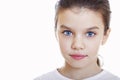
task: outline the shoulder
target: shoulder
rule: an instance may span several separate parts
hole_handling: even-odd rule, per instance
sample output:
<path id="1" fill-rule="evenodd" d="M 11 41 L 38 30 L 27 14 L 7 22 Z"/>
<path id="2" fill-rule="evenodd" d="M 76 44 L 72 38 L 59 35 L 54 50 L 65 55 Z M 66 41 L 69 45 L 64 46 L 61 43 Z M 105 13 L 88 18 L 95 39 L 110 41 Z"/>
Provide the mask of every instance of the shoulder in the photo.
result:
<path id="1" fill-rule="evenodd" d="M 54 70 L 45 74 L 34 79 L 35 80 L 70 80 L 70 79 L 60 74 L 57 70 L 58 69 Z"/>
<path id="2" fill-rule="evenodd" d="M 103 70 L 103 71 L 96 75 L 92 77 L 85 79 L 86 80 L 120 80 L 120 78 L 119 78 L 111 73 L 105 70 Z"/>
<path id="3" fill-rule="evenodd" d="M 58 69 L 54 70 L 43 75 L 38 77 L 35 79 L 33 80 L 70 80 L 70 79 L 60 74 L 57 70 Z"/>
<path id="4" fill-rule="evenodd" d="M 49 72 L 38 77 L 33 80 L 50 80 L 54 78 L 53 76 L 57 75 L 56 74 L 56 70 Z"/>
<path id="5" fill-rule="evenodd" d="M 103 75 L 106 79 L 113 80 L 120 80 L 120 78 L 113 74 L 107 71 L 104 71 L 104 75 Z"/>

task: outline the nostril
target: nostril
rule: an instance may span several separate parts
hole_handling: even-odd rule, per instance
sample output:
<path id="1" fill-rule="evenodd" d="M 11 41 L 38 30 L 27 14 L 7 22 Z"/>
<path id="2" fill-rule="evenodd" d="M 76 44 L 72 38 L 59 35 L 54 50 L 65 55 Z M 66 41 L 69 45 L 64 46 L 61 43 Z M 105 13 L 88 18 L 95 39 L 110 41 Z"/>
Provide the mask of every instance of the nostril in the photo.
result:
<path id="1" fill-rule="evenodd" d="M 81 40 L 75 40 L 74 42 L 73 40 L 72 47 L 72 48 L 77 50 L 82 49 L 86 48 L 85 47 L 84 42 Z"/>

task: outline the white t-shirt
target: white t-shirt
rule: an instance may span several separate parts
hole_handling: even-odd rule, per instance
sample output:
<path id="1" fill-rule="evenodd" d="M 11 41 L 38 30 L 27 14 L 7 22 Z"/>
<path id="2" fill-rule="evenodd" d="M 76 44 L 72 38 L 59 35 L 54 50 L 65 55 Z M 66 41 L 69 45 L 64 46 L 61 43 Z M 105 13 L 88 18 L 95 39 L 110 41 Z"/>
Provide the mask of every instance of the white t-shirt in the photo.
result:
<path id="1" fill-rule="evenodd" d="M 72 80 L 74 79 L 70 79 L 62 75 L 56 70 L 55 70 L 51 72 L 50 72 L 39 77 L 33 80 Z M 103 71 L 96 75 L 89 78 L 83 79 L 84 80 L 120 80 L 120 78 L 119 78 L 116 76 L 112 74 L 111 73 L 104 70 Z"/>

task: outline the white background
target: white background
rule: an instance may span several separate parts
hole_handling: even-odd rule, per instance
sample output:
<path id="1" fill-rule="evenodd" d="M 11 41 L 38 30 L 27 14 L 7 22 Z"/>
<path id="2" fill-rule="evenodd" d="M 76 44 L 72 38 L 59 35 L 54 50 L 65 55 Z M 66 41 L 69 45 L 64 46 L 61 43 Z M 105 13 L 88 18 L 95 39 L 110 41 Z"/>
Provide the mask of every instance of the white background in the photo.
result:
<path id="1" fill-rule="evenodd" d="M 56 67 L 60 67 L 63 63 L 63 59 L 61 56 L 58 45 L 54 33 L 54 8 L 56 1 L 57 0 L 0 0 L 0 80 L 33 80 L 33 78 L 50 71 L 56 68 Z M 112 12 L 111 23 L 112 32 L 111 33 L 108 42 L 104 45 L 100 51 L 100 53 L 103 58 L 104 66 L 102 67 L 108 70 L 114 74 L 120 77 L 120 29 L 120 9 L 119 11 L 120 5 L 120 0 L 110 0 L 111 8 Z"/>

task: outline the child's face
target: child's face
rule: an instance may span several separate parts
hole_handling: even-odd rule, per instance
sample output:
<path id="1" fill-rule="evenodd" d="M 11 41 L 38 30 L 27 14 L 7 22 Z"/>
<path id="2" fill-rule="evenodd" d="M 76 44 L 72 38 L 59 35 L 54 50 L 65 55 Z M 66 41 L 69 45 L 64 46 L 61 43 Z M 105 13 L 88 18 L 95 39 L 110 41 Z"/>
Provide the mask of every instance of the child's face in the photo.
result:
<path id="1" fill-rule="evenodd" d="M 109 32 L 108 31 L 107 35 L 104 35 L 104 25 L 101 14 L 90 10 L 88 9 L 83 8 L 78 10 L 79 9 L 68 9 L 60 12 L 58 16 L 58 19 L 56 33 L 57 37 L 60 47 L 62 54 L 65 59 L 66 63 L 72 66 L 73 67 L 83 67 L 88 66 L 93 63 L 96 64 L 97 59 L 97 55 L 99 47 L 102 44 L 104 44 L 108 36 Z"/>

